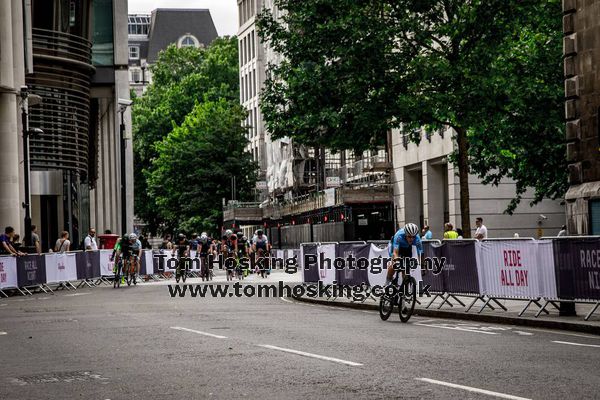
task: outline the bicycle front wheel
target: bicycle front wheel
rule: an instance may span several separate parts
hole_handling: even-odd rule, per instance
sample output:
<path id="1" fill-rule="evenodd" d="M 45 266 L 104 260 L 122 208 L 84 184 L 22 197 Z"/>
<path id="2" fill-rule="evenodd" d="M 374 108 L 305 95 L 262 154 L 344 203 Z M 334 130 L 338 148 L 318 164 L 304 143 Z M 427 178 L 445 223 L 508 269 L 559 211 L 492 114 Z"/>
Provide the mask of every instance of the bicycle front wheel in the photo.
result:
<path id="1" fill-rule="evenodd" d="M 379 310 L 380 317 L 384 322 L 388 319 L 391 314 L 393 310 L 393 298 L 385 294 L 383 294 L 380 299 Z"/>
<path id="2" fill-rule="evenodd" d="M 409 320 L 413 313 L 416 304 L 417 288 L 417 283 L 414 277 L 410 276 L 406 276 L 403 281 L 401 288 L 399 305 L 399 316 L 401 321 L 405 323 Z"/>

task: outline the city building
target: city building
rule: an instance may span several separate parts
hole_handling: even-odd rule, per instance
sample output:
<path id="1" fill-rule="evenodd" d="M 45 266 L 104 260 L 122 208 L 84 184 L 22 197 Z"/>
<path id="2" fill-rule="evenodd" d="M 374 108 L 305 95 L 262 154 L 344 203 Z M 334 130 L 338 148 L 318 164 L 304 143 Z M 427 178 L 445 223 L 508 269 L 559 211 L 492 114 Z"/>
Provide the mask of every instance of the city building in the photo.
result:
<path id="1" fill-rule="evenodd" d="M 159 8 L 148 14 L 132 14 L 128 16 L 129 83 L 137 96 L 141 96 L 146 86 L 151 83 L 152 79 L 149 67 L 156 62 L 160 51 L 165 50 L 170 44 L 175 44 L 179 47 L 193 46 L 200 48 L 208 47 L 218 36 L 209 9 L 175 9 Z"/>
<path id="2" fill-rule="evenodd" d="M 460 195 L 458 167 L 449 162 L 449 155 L 453 152 L 455 144 L 452 138 L 452 129 L 431 134 L 423 133 L 419 145 L 409 141 L 407 136 L 396 130 L 392 130 L 392 154 L 393 170 L 392 177 L 396 218 L 399 225 L 409 222 L 414 222 L 420 226 L 429 225 L 434 238 L 443 238 L 444 222 L 451 222 L 455 228 L 461 228 Z M 482 217 L 488 230 L 489 237 L 512 237 L 516 232 L 522 237 L 535 237 L 556 235 L 565 221 L 564 207 L 559 200 L 553 201 L 545 199 L 531 208 L 529 204 L 533 198 L 533 192 L 526 192 L 520 204 L 512 216 L 503 213 L 516 194 L 516 185 L 506 178 L 497 187 L 482 184 L 476 176 L 469 175 L 470 210 L 472 231 L 471 236 L 475 233 L 475 218 Z"/>
<path id="3" fill-rule="evenodd" d="M 600 2 L 588 0 L 564 0 L 562 4 L 563 8 L 563 29 L 564 37 L 563 44 L 566 105 L 565 106 L 568 170 L 570 187 L 566 195 L 567 229 L 570 235 L 600 235 L 600 87 L 598 83 L 600 79 Z"/>
<path id="4" fill-rule="evenodd" d="M 133 201 L 127 203 L 126 221 L 122 220 L 121 171 L 126 171 L 127 198 L 133 199 L 132 148 L 129 142 L 125 148 L 125 166 L 120 160 L 122 145 L 120 138 L 121 129 L 130 133 L 130 112 L 125 110 L 129 95 L 127 72 L 126 22 L 127 1 L 105 0 L 34 0 L 30 1 L 8 0 L 0 3 L 0 144 L 2 164 L 0 171 L 0 224 L 13 226 L 23 237 L 25 233 L 25 209 L 21 203 L 30 204 L 32 224 L 37 225 L 44 250 L 51 248 L 62 230 L 68 231 L 75 248 L 92 226 L 100 232 L 106 229 L 119 230 L 125 221 L 128 228 L 133 227 Z M 23 151 L 23 131 L 28 133 L 29 151 Z M 27 153 L 30 166 L 30 173 L 23 166 Z"/>

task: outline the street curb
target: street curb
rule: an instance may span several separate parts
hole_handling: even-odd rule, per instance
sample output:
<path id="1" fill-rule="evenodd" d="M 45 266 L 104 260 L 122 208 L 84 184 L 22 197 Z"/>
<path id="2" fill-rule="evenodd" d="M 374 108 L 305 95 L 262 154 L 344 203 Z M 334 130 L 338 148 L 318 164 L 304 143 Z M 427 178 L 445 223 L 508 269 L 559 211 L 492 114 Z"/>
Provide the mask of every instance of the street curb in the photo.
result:
<path id="1" fill-rule="evenodd" d="M 600 326 L 594 326 L 590 324 L 569 322 L 565 321 L 553 321 L 507 316 L 484 314 L 469 313 L 443 310 L 434 310 L 419 308 L 415 308 L 414 315 L 425 317 L 465 320 L 501 324 L 506 324 L 539 328 L 561 330 L 600 335 Z M 378 305 L 374 304 L 354 303 L 329 301 L 302 297 L 293 296 L 293 299 L 301 302 L 345 308 L 364 310 L 373 310 L 378 311 Z"/>

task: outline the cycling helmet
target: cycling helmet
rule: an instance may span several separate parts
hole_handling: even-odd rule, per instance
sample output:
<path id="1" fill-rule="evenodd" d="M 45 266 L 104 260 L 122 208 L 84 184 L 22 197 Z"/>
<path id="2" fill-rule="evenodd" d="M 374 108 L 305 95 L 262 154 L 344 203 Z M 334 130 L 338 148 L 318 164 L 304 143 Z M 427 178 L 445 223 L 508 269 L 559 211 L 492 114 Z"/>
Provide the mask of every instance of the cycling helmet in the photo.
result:
<path id="1" fill-rule="evenodd" d="M 178 235 L 178 240 L 183 240 L 185 239 L 185 235 L 181 233 Z"/>
<path id="2" fill-rule="evenodd" d="M 232 230 L 231 229 L 227 229 L 225 233 L 226 236 L 229 237 L 233 234 Z"/>
<path id="3" fill-rule="evenodd" d="M 206 232 L 202 232 L 200 236 L 203 237 L 208 237 L 207 233 Z"/>
<path id="4" fill-rule="evenodd" d="M 240 231 L 239 233 L 238 231 L 236 235 L 238 239 L 241 239 L 243 237 L 243 233 Z"/>
<path id="5" fill-rule="evenodd" d="M 261 236 L 259 235 L 263 235 L 263 230 L 259 229 L 256 231 L 256 235 Z"/>
<path id="6" fill-rule="evenodd" d="M 415 236 L 419 233 L 419 229 L 416 224 L 412 223 L 409 223 L 405 225 L 404 230 L 405 235 L 410 236 Z"/>
<path id="7" fill-rule="evenodd" d="M 133 241 L 137 240 L 137 235 L 135 233 L 131 233 L 128 237 L 130 241 L 131 240 Z"/>

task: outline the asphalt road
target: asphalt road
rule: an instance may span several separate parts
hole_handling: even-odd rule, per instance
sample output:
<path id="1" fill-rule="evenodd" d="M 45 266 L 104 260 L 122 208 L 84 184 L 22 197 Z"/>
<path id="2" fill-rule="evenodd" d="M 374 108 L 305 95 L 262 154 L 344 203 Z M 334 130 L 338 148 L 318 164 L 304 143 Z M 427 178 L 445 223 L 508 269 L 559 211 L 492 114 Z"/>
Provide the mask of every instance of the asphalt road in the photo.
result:
<path id="1" fill-rule="evenodd" d="M 171 298 L 165 282 L 114 289 L 108 286 L 25 298 L 0 299 L 0 399 L 133 399 L 326 398 L 347 399 L 354 398 L 559 399 L 598 398 L 600 391 L 600 337 L 557 331 L 548 331 L 501 325 L 483 325 L 466 321 L 414 318 L 407 324 L 401 323 L 395 313 L 384 323 L 375 312 L 311 305 L 280 298 Z M 284 273 L 270 277 L 270 281 L 289 278 Z"/>

